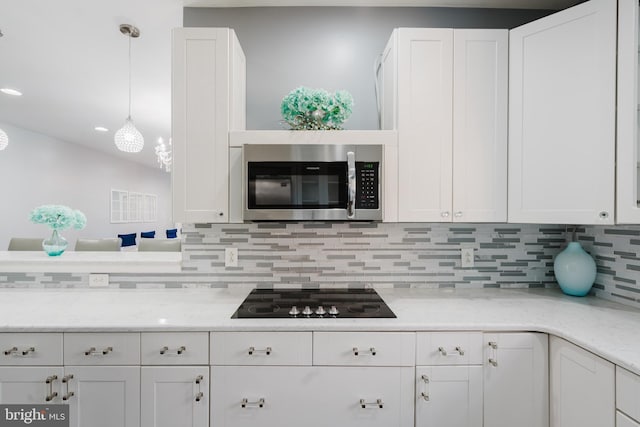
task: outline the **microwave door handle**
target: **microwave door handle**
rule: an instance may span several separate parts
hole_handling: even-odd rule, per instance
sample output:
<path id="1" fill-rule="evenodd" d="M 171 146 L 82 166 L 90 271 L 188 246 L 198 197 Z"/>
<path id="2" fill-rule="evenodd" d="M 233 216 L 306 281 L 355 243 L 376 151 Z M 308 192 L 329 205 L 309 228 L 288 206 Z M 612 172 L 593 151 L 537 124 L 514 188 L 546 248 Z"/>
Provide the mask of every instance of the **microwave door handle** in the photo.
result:
<path id="1" fill-rule="evenodd" d="M 350 151 L 347 154 L 348 178 L 348 195 L 347 214 L 347 218 L 351 219 L 355 217 L 355 210 L 356 188 L 356 175 L 355 160 L 355 156 L 354 152 Z"/>

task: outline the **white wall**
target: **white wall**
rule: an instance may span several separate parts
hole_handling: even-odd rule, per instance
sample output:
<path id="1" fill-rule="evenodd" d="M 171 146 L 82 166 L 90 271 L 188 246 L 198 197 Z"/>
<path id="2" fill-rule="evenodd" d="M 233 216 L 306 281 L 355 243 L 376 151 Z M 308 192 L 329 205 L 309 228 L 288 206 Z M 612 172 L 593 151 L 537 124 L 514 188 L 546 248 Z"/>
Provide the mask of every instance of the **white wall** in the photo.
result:
<path id="1" fill-rule="evenodd" d="M 128 233 L 155 230 L 163 237 L 165 228 L 171 228 L 171 199 L 170 174 L 159 169 L 144 166 L 82 146 L 62 141 L 0 122 L 0 127 L 9 135 L 9 145 L 4 151 L 0 151 L 0 250 L 6 250 L 11 237 L 47 237 L 51 232 L 47 226 L 29 222 L 29 214 L 32 209 L 43 204 L 62 204 L 82 211 L 87 217 L 87 227 L 82 230 L 64 230 L 61 234 L 70 242 L 69 249 L 73 249 L 77 237 L 88 238 L 116 237 L 117 233 Z M 110 224 L 110 188 L 154 194 L 158 195 L 158 217 L 156 223 L 136 223 Z"/>

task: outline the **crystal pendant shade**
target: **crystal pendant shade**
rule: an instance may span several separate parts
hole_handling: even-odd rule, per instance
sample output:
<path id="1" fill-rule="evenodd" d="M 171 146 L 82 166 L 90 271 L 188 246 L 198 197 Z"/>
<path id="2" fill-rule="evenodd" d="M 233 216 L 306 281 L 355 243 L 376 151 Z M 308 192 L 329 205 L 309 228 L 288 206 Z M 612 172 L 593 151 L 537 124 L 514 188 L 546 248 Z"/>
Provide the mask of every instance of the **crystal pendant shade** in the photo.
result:
<path id="1" fill-rule="evenodd" d="M 0 130 L 0 151 L 5 149 L 8 145 L 9 142 L 7 134 L 1 129 Z"/>
<path id="2" fill-rule="evenodd" d="M 138 153 L 143 149 L 144 143 L 144 139 L 141 133 L 138 131 L 130 117 L 128 117 L 123 127 L 118 130 L 115 134 L 114 139 L 116 145 L 119 150 L 130 153 Z"/>

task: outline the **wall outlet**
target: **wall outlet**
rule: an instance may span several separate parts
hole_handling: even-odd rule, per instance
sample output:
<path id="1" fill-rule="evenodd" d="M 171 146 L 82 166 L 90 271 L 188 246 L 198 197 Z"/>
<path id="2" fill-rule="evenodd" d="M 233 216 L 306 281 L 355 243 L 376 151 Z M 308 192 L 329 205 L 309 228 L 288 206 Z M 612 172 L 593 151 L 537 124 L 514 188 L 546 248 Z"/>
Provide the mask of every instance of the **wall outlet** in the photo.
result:
<path id="1" fill-rule="evenodd" d="M 461 248 L 461 265 L 463 268 L 468 267 L 473 267 L 474 265 L 474 248 Z"/>
<path id="2" fill-rule="evenodd" d="M 107 274 L 89 274 L 89 287 L 108 287 L 109 283 L 109 275 Z"/>
<path id="3" fill-rule="evenodd" d="M 237 267 L 238 265 L 238 249 L 236 248 L 225 248 L 225 267 Z"/>

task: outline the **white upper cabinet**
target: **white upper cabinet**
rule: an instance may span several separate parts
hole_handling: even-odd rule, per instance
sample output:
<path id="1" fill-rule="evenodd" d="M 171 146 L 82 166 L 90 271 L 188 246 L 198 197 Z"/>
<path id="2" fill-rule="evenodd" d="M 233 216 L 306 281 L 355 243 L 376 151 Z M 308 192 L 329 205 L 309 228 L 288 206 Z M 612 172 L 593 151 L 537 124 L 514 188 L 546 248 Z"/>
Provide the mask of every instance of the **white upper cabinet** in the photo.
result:
<path id="1" fill-rule="evenodd" d="M 640 223 L 640 207 L 638 203 L 640 199 L 638 180 L 640 177 L 638 173 L 639 158 L 638 141 L 638 113 L 640 112 L 638 76 L 639 20 L 639 7 L 638 0 L 618 0 L 618 78 L 617 131 L 616 222 L 621 223 Z"/>
<path id="2" fill-rule="evenodd" d="M 172 96 L 172 132 L 173 154 L 172 189 L 173 199 L 173 222 L 229 222 L 229 157 L 228 134 L 229 130 L 242 130 L 245 126 L 245 57 L 233 30 L 224 28 L 178 28 L 173 31 Z"/>
<path id="3" fill-rule="evenodd" d="M 398 220 L 402 222 L 421 221 L 430 222 L 447 221 L 487 221 L 500 222 L 506 220 L 507 51 L 507 30 L 470 30 L 401 28 L 394 31 L 382 57 L 381 94 L 382 129 L 398 129 Z"/>
<path id="4" fill-rule="evenodd" d="M 614 220 L 614 202 L 616 94 L 616 0 L 592 0 L 519 27 L 510 31 L 509 104 L 509 222 L 612 224 Z"/>

